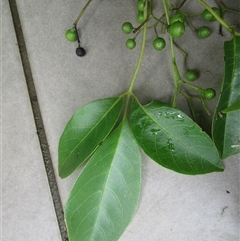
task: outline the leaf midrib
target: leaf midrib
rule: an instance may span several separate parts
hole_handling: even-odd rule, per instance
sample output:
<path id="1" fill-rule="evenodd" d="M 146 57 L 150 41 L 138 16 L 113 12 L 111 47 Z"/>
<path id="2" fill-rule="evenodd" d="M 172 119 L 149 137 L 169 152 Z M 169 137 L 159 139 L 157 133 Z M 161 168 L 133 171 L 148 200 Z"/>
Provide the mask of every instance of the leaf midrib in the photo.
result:
<path id="1" fill-rule="evenodd" d="M 65 161 L 64 161 L 60 170 L 62 170 L 62 168 L 64 168 L 65 163 L 66 163 L 72 154 L 90 134 L 95 127 L 96 129 L 96 127 L 108 114 L 121 99 L 120 97 L 118 98 L 117 98 L 116 102 L 114 102 L 112 106 L 102 117 L 90 130 L 87 135 L 84 135 L 86 136 L 82 139 L 81 140 L 69 154 L 65 159 Z M 96 148 L 87 156 L 90 156 L 94 151 L 95 149 L 96 151 L 97 145 Z M 107 135 L 106 136 L 107 138 Z"/>
<path id="2" fill-rule="evenodd" d="M 116 144 L 113 152 L 111 152 L 112 158 L 113 156 L 112 161 L 111 165 L 110 165 L 108 170 L 108 174 L 105 179 L 105 184 L 103 189 L 104 191 L 105 190 L 107 185 L 110 173 L 113 166 L 113 163 L 114 157 L 117 151 L 121 136 L 122 136 L 122 130 L 119 130 L 119 136 L 117 140 L 116 139 Z M 103 194 L 101 196 L 101 201 L 100 201 L 98 206 L 89 213 L 88 214 L 81 222 L 78 226 L 79 227 L 80 227 L 83 221 L 88 217 L 91 212 L 97 208 L 98 210 L 96 216 L 97 217 L 94 223 L 94 224 L 95 225 L 90 228 L 97 226 L 96 225 L 98 218 L 100 210 L 101 205 L 103 201 L 104 196 L 104 192 L 103 190 Z M 76 230 L 76 233 L 73 239 L 75 239 L 77 232 L 78 227 Z M 94 236 L 94 232 L 93 232 L 90 237 Z M 122 129 L 123 127 L 123 123 L 121 127 Z M 94 230 L 95 232 L 95 227 Z"/>
<path id="3" fill-rule="evenodd" d="M 236 67 L 236 62 L 235 60 L 237 55 L 238 57 L 237 50 L 237 43 L 236 38 L 238 37 L 234 36 L 232 40 L 233 40 L 233 45 L 232 49 L 226 49 L 226 53 L 227 51 L 229 55 L 229 51 L 233 50 L 233 57 L 230 59 L 233 59 L 232 63 L 231 72 L 231 80 L 232 78 L 233 80 L 234 70 Z M 230 111 L 230 113 L 226 113 L 226 118 L 223 118 L 225 119 L 221 121 L 224 121 L 224 136 L 226 136 L 227 130 L 226 126 L 229 119 L 232 114 Z M 227 143 L 223 140 L 222 151 L 222 153 L 225 153 Z M 228 103 L 227 106 L 229 106 L 229 103 L 232 104 L 231 96 L 231 92 L 230 90 L 229 92 L 229 97 L 227 103 Z M 232 85 L 232 81 L 230 84 L 230 89 L 231 90 Z M 226 77 L 224 74 L 224 82 L 225 84 L 225 79 Z M 226 68 L 228 68 L 227 65 Z"/>
<path id="4" fill-rule="evenodd" d="M 215 166 L 219 168 L 219 166 L 212 162 L 207 159 L 199 153 L 195 151 L 191 148 L 183 143 L 178 139 L 171 134 L 158 123 L 149 115 L 147 113 L 144 109 L 142 105 L 139 105 L 140 107 L 149 118 L 152 119 L 155 124 L 160 127 L 170 136 L 178 142 L 182 144 L 185 148 L 189 149 L 194 153 L 201 157 L 201 159 L 207 160 L 208 161 L 214 165 Z"/>

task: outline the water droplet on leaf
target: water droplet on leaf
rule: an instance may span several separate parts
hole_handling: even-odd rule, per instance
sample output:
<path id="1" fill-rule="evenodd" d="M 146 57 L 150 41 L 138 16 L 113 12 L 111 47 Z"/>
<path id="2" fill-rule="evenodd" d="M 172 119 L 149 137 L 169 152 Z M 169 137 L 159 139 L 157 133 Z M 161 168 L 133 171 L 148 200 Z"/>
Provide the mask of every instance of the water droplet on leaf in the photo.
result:
<path id="1" fill-rule="evenodd" d="M 157 118 L 160 118 L 162 114 L 163 113 L 159 112 L 157 114 Z"/>
<path id="2" fill-rule="evenodd" d="M 170 151 L 175 152 L 175 148 L 173 142 L 172 144 L 172 139 L 168 139 L 167 145 L 169 150 L 172 150 Z"/>
<path id="3" fill-rule="evenodd" d="M 186 127 L 184 127 L 183 131 L 184 129 L 184 135 L 187 136 L 189 135 L 188 128 Z"/>
<path id="4" fill-rule="evenodd" d="M 218 112 L 218 114 L 219 118 L 223 118 L 223 114 L 220 112 Z"/>
<path id="5" fill-rule="evenodd" d="M 138 126 L 141 130 L 144 126 L 145 122 L 144 118 L 143 120 L 140 119 L 137 123 Z"/>
<path id="6" fill-rule="evenodd" d="M 170 117 L 170 113 L 169 112 L 165 112 L 164 115 L 165 118 L 169 119 Z"/>
<path id="7" fill-rule="evenodd" d="M 160 129 L 151 129 L 151 133 L 152 135 L 156 135 L 160 133 Z"/>
<path id="8" fill-rule="evenodd" d="M 184 120 L 184 116 L 180 113 L 172 112 L 165 112 L 164 115 L 165 118 L 170 119 L 170 118 L 175 120 L 182 121 Z"/>
<path id="9" fill-rule="evenodd" d="M 182 121 L 184 120 L 184 116 L 182 114 L 178 113 L 177 115 L 176 113 L 177 120 Z"/>

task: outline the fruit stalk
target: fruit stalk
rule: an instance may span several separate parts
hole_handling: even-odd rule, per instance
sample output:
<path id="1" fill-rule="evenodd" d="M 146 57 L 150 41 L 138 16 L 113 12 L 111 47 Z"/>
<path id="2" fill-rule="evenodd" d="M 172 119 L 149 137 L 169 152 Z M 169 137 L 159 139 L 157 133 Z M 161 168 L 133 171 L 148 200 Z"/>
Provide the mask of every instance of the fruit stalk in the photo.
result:
<path id="1" fill-rule="evenodd" d="M 234 13 L 235 14 L 239 14 L 240 16 L 240 12 L 236 10 L 232 9 L 229 8 L 224 5 L 221 0 L 218 0 L 218 3 L 223 13 L 227 11 L 228 12 Z"/>
<path id="2" fill-rule="evenodd" d="M 233 28 L 218 15 L 205 1 L 201 0 L 197 0 L 200 4 L 208 10 L 216 19 L 224 28 L 232 34 L 235 35 L 233 34 L 240 36 L 240 33 L 233 30 Z"/>
<path id="3" fill-rule="evenodd" d="M 147 25 L 145 24 L 143 28 L 143 30 L 142 43 L 139 57 L 136 68 L 135 70 L 132 78 L 127 92 L 130 93 L 132 93 L 132 90 L 138 73 L 140 68 L 143 57 L 145 47 L 147 31 Z M 147 14 L 147 6 L 145 6 L 144 15 L 145 18 Z"/>
<path id="4" fill-rule="evenodd" d="M 73 24 L 75 27 L 82 16 L 89 5 L 92 1 L 93 0 L 88 0 L 88 1 L 85 5 L 81 11 Z"/>
<path id="5" fill-rule="evenodd" d="M 174 80 L 175 88 L 173 96 L 172 105 L 174 108 L 176 105 L 177 97 L 179 92 L 179 88 L 181 83 L 181 78 L 177 65 L 174 50 L 174 45 L 173 38 L 169 33 L 169 38 L 171 51 L 172 65 L 174 76 Z M 168 11 L 166 0 L 163 0 L 163 4 L 166 17 L 167 23 L 169 26 L 170 22 Z"/>
<path id="6" fill-rule="evenodd" d="M 138 60 L 137 65 L 130 83 L 128 90 L 126 91 L 127 95 L 126 103 L 124 113 L 124 118 L 127 114 L 128 108 L 130 100 L 130 96 L 133 95 L 132 90 L 138 73 L 142 62 L 145 47 L 146 41 L 147 31 L 147 27 L 146 23 L 143 27 L 143 31 L 142 42 L 140 53 Z M 147 11 L 148 7 L 146 2 L 146 5 L 144 9 L 144 17 L 148 16 L 147 15 Z"/>

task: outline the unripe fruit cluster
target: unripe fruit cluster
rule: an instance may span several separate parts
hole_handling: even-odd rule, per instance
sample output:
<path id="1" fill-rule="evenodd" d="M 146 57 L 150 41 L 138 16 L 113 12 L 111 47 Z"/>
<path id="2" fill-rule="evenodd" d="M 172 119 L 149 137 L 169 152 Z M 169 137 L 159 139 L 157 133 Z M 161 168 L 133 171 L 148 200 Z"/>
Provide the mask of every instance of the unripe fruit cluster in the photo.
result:
<path id="1" fill-rule="evenodd" d="M 65 36 L 67 40 L 71 42 L 75 42 L 77 39 L 77 34 L 75 30 L 73 29 L 69 29 L 65 32 Z"/>
<path id="2" fill-rule="evenodd" d="M 209 99 L 209 100 L 214 98 L 216 95 L 216 91 L 212 88 L 208 88 L 203 91 L 203 95 L 205 99 Z"/>
<path id="3" fill-rule="evenodd" d="M 129 22 L 125 22 L 124 24 L 123 22 L 122 29 L 123 33 L 128 34 L 130 34 L 131 33 L 133 29 L 133 25 Z"/>
<path id="4" fill-rule="evenodd" d="M 198 72 L 195 70 L 187 70 L 186 73 L 186 79 L 189 81 L 195 81 L 199 76 Z"/>
<path id="5" fill-rule="evenodd" d="M 196 32 L 197 32 L 197 36 L 202 39 L 207 38 L 211 35 L 211 31 L 209 27 L 205 26 L 203 26 L 199 28 Z M 209 10 L 205 9 L 202 13 L 201 16 L 202 14 L 203 19 L 205 19 L 207 21 L 215 21 L 216 19 Z M 215 7 L 213 7 L 212 10 L 219 16 L 220 16 L 220 12 L 219 8 Z"/>
<path id="6" fill-rule="evenodd" d="M 138 0 L 137 6 L 138 10 L 138 12 L 137 19 L 138 23 L 143 23 L 145 19 L 144 18 L 144 12 L 143 14 L 145 5 L 144 2 L 144 0 Z"/>
<path id="7" fill-rule="evenodd" d="M 208 12 L 210 11 L 206 9 L 202 12 L 202 16 L 205 20 L 210 21 L 214 21 L 217 19 L 211 14 L 213 13 Z M 220 12 L 219 8 L 215 7 L 213 7 L 212 10 L 219 16 L 220 16 Z"/>
<path id="8" fill-rule="evenodd" d="M 136 46 L 136 40 L 133 38 L 129 38 L 126 42 L 126 47 L 129 49 L 134 49 Z"/>
<path id="9" fill-rule="evenodd" d="M 164 49 L 164 48 L 166 45 L 166 43 L 164 39 L 160 37 L 158 37 L 154 39 L 153 44 L 154 49 L 159 51 L 163 49 Z"/>
<path id="10" fill-rule="evenodd" d="M 197 36 L 202 39 L 207 38 L 211 35 L 211 31 L 209 27 L 205 26 L 200 27 L 197 31 Z"/>
<path id="11" fill-rule="evenodd" d="M 173 14 L 170 18 L 170 25 L 168 29 L 169 32 L 172 37 L 180 37 L 184 34 L 185 30 L 185 26 L 184 22 L 185 20 L 185 16 L 183 14 L 176 12 L 178 13 Z"/>

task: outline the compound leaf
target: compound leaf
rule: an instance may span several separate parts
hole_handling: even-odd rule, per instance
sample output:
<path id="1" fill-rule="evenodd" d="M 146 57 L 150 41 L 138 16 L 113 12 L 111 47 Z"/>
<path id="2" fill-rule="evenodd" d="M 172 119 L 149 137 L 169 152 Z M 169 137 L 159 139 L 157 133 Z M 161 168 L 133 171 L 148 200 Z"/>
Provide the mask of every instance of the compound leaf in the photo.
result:
<path id="1" fill-rule="evenodd" d="M 115 97 L 113 98 L 109 98 L 97 100 L 89 103 L 79 109 L 72 117 L 66 126 L 62 134 L 59 142 L 58 153 L 58 162 L 59 176 L 63 178 L 67 177 L 95 151 L 101 143 L 109 134 L 115 125 L 119 117 L 121 111 L 122 103 L 122 97 Z"/>
<path id="2" fill-rule="evenodd" d="M 194 175 L 208 173 L 216 171 L 223 171 L 223 167 L 220 161 L 219 154 L 210 137 L 205 133 L 201 129 L 196 123 L 191 120 L 188 116 L 178 109 L 170 107 L 169 105 L 154 101 L 145 106 L 141 106 L 134 98 L 132 105 L 131 113 L 130 117 L 132 130 L 138 143 L 147 155 L 162 166 L 180 173 Z"/>
<path id="3" fill-rule="evenodd" d="M 214 115 L 212 125 L 212 137 L 215 144 L 219 151 L 222 158 L 226 158 L 234 154 L 240 153 L 240 109 L 239 111 L 240 105 L 240 44 L 240 36 L 233 36 L 232 40 L 224 42 L 225 62 L 224 76 L 221 89 L 221 94 L 219 98 L 218 103 Z"/>
<path id="4" fill-rule="evenodd" d="M 94 154 L 86 165 L 76 182 L 70 194 L 65 210 L 65 217 L 70 241 L 117 241 L 131 220 L 136 210 L 140 193 L 141 173 L 141 155 L 137 144 L 126 120 L 124 120 L 109 136 Z"/>

